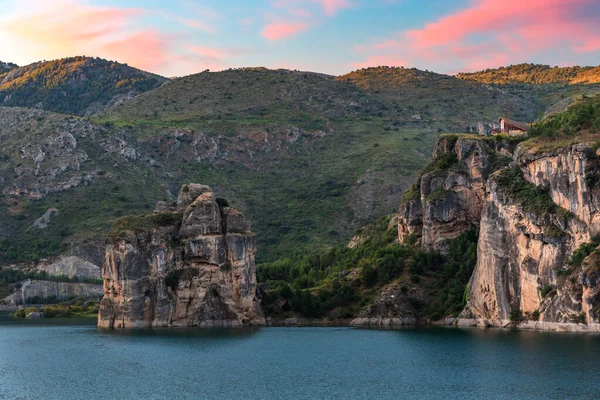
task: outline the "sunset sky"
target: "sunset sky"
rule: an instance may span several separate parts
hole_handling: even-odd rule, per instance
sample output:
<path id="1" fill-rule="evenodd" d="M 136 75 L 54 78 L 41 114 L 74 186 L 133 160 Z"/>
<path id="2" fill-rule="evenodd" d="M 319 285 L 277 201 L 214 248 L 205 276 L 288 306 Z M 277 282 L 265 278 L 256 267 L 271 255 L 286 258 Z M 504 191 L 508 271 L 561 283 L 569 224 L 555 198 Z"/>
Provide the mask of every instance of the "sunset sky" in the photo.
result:
<path id="1" fill-rule="evenodd" d="M 533 62 L 554 65 L 600 65 L 600 1 L 596 0 L 306 0 L 16 0 L 0 0 L 0 60 L 25 65 L 32 62 L 76 55 L 97 56 L 114 60 L 167 76 L 180 76 L 208 69 L 215 70 L 245 66 L 258 66 L 307 70 L 336 74 L 367 66 L 400 65 L 448 73 L 476 70 L 523 62 Z"/>

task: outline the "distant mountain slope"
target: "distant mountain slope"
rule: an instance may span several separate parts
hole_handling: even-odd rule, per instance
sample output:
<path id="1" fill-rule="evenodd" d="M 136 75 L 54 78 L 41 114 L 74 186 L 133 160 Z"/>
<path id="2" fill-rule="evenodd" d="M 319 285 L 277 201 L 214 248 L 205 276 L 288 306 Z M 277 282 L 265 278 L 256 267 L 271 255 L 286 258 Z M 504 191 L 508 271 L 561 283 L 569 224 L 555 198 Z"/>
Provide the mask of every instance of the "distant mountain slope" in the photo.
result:
<path id="1" fill-rule="evenodd" d="M 13 69 L 18 68 L 18 67 L 16 64 L 4 62 L 0 61 L 0 75 L 1 75 L 8 72 Z"/>
<path id="2" fill-rule="evenodd" d="M 386 102 L 374 96 L 368 96 L 359 88 L 338 83 L 332 77 L 321 74 L 283 70 L 270 70 L 263 68 L 245 68 L 218 72 L 205 72 L 173 80 L 155 90 L 111 108 L 101 116 L 103 120 L 136 127 L 138 133 L 146 132 L 154 134 L 178 127 L 201 129 L 206 132 L 229 135 L 244 134 L 284 125 L 313 130 L 329 130 L 328 125 L 333 121 L 384 113 L 391 116 L 396 110 L 387 110 Z"/>
<path id="3" fill-rule="evenodd" d="M 461 127 L 452 131 L 464 131 L 464 127 L 482 120 L 495 120 L 507 104 L 517 119 L 530 120 L 535 117 L 538 107 L 535 103 L 498 88 L 483 85 L 479 83 L 456 79 L 455 77 L 412 68 L 394 67 L 373 67 L 355 71 L 337 78 L 341 81 L 350 82 L 372 93 L 379 94 L 395 104 L 406 106 L 421 118 L 431 119 L 439 121 L 439 125 L 457 125 Z"/>
<path id="4" fill-rule="evenodd" d="M 481 82 L 477 74 L 460 74 L 456 77 L 412 68 L 392 67 L 376 67 L 362 69 L 339 77 L 336 79 L 354 83 L 369 92 L 377 94 L 397 105 L 408 104 L 411 110 L 419 111 L 422 119 L 424 115 L 430 119 L 441 121 L 441 125 L 467 125 L 479 121 L 494 121 L 507 110 L 514 119 L 527 122 L 537 120 L 539 112 L 548 111 L 552 109 L 561 110 L 573 101 L 571 97 L 600 92 L 600 84 L 586 84 L 585 80 L 592 82 L 597 68 L 581 69 L 577 79 L 585 84 L 578 85 L 550 84 L 497 84 L 493 82 Z M 510 70 L 514 67 L 507 67 L 489 72 Z M 556 106 L 564 102 L 565 106 Z M 528 67 L 534 64 L 523 64 Z M 467 79 L 467 75 L 475 77 Z"/>
<path id="5" fill-rule="evenodd" d="M 35 109 L 16 107 L 0 107 L 0 265 L 15 262 L 36 260 L 69 252 L 85 257 L 99 266 L 101 261 L 100 249 L 113 218 L 133 211 L 150 210 L 152 200 L 164 195 L 166 187 L 157 182 L 147 164 L 142 161 L 134 143 L 130 143 L 117 132 L 93 124 L 82 118 Z"/>
<path id="6" fill-rule="evenodd" d="M 219 195 L 231 199 L 247 212 L 257 234 L 260 258 L 264 259 L 345 242 L 363 224 L 394 209 L 399 201 L 399 194 L 429 155 L 435 135 L 428 120 L 414 120 L 406 107 L 396 108 L 384 99 L 327 75 L 293 71 L 252 68 L 211 73 L 207 72 L 173 80 L 154 90 L 111 108 L 93 119 L 97 124 L 113 127 L 137 138 L 140 148 L 157 162 L 173 194 L 181 184 L 190 181 L 211 185 Z"/>
<path id="7" fill-rule="evenodd" d="M 50 93 L 61 99 L 63 88 L 88 87 L 90 92 L 76 92 L 82 114 L 110 104 L 108 109 L 84 119 L 35 109 L 0 107 L 0 202 L 7 206 L 0 209 L 0 262 L 30 260 L 49 255 L 80 253 L 78 248 L 95 249 L 97 261 L 112 220 L 120 215 L 149 211 L 156 201 L 171 199 L 182 184 L 194 181 L 212 186 L 217 196 L 230 199 L 232 205 L 244 209 L 257 235 L 259 260 L 269 260 L 346 243 L 358 228 L 397 209 L 402 192 L 429 158 L 439 132 L 464 132 L 476 125 L 495 121 L 508 103 L 512 118 L 527 121 L 536 120 L 539 112 L 575 90 L 584 95 L 592 85 L 572 85 L 565 88 L 545 85 L 488 85 L 424 71 L 381 68 L 363 69 L 339 78 L 315 73 L 254 68 L 203 73 L 170 80 L 135 97 L 127 95 L 130 89 L 111 97 L 122 86 L 115 84 L 129 67 L 93 59 L 55 63 L 63 78 Z M 26 87 L 34 98 L 50 99 L 45 85 Z M 87 94 L 108 99 L 106 103 L 85 103 Z M 36 225 L 50 223 L 43 233 L 31 228 L 43 216 Z M 99 67 L 81 75 L 82 68 L 98 62 Z M 97 93 L 93 82 L 107 82 Z M 46 71 L 39 80 L 52 75 Z M 50 240 L 36 245 L 44 237 Z"/>
<path id="8" fill-rule="evenodd" d="M 121 99 L 150 90 L 165 82 L 166 78 L 155 75 L 121 64 L 97 58 L 76 57 L 40 62 L 26 66 L 13 69 L 0 75 L 0 105 L 13 106 L 40 107 L 47 110 L 78 115 L 87 115 L 101 110 Z"/>
<path id="9" fill-rule="evenodd" d="M 569 84 L 589 84 L 600 83 L 600 66 L 596 67 L 581 67 L 577 66 L 571 67 L 550 67 L 549 65 L 531 64 L 526 63 L 515 65 L 493 69 L 488 69 L 472 73 L 460 73 L 455 76 L 460 79 L 477 81 L 478 82 L 492 84 L 514 84 L 519 83 L 542 84 L 558 83 Z"/>

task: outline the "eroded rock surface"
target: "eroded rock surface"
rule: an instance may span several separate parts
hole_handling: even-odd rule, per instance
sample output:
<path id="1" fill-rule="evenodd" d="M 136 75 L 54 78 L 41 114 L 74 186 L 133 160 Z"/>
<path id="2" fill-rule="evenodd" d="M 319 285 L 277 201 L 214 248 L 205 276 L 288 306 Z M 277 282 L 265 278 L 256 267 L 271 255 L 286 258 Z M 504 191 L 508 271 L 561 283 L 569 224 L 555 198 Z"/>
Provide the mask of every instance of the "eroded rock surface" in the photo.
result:
<path id="1" fill-rule="evenodd" d="M 445 252 L 447 241 L 458 237 L 465 231 L 478 228 L 485 195 L 485 180 L 491 171 L 510 154 L 510 146 L 502 141 L 484 140 L 480 137 L 472 137 L 442 136 L 436 145 L 433 155 L 433 161 L 426 167 L 418 180 L 404 197 L 400 207 L 398 229 L 400 242 L 405 242 L 411 239 L 422 245 L 423 249 Z"/>
<path id="2" fill-rule="evenodd" d="M 15 307 L 21 304 L 29 304 L 32 300 L 43 301 L 49 299 L 62 301 L 66 301 L 74 298 L 89 299 L 99 299 L 103 293 L 102 286 L 97 284 L 75 283 L 47 281 L 33 280 L 27 280 L 21 284 L 21 287 L 17 289 L 9 296 L 0 301 L 1 306 Z"/>
<path id="3" fill-rule="evenodd" d="M 123 224 L 118 223 L 107 241 L 105 259 L 103 265 L 104 297 L 101 302 L 98 325 L 102 327 L 184 327 L 197 326 L 204 327 L 225 326 L 264 325 L 265 319 L 261 310 L 255 271 L 256 239 L 241 211 L 226 206 L 225 202 L 217 200 L 208 186 L 191 184 L 183 186 L 175 203 L 159 203 L 154 214 L 150 216 L 126 218 Z"/>
<path id="4" fill-rule="evenodd" d="M 600 229 L 598 209 L 600 191 L 595 184 L 598 177 L 598 157 L 587 144 L 581 143 L 546 151 L 535 151 L 524 146 L 515 153 L 515 163 L 526 181 L 544 189 L 558 211 L 538 214 L 528 211 L 519 199 L 509 195 L 499 186 L 496 178 L 501 172 L 495 174 L 487 181 L 487 194 L 482 215 L 478 249 L 478 262 L 469 287 L 469 301 L 459 320 L 460 324 L 488 325 L 495 326 L 518 325 L 526 329 L 579 330 L 599 330 L 600 282 L 600 260 L 594 251 L 582 264 L 573 263 L 572 254 L 583 245 L 592 241 Z"/>

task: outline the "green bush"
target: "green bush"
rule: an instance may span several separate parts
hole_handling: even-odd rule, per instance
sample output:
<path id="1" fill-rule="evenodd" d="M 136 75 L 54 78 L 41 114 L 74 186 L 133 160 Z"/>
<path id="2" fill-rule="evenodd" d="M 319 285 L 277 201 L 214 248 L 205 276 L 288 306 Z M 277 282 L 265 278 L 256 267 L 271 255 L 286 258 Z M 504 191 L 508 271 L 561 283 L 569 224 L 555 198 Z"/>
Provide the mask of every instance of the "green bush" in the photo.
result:
<path id="1" fill-rule="evenodd" d="M 574 251 L 569 261 L 569 265 L 574 266 L 581 266 L 586 258 L 599 246 L 600 242 L 600 238 L 594 238 L 591 242 L 582 244 L 578 249 Z"/>
<path id="2" fill-rule="evenodd" d="M 371 265 L 367 262 L 363 262 L 361 269 L 361 278 L 364 286 L 368 288 L 376 284 L 379 278 L 378 270 Z"/>
<path id="3" fill-rule="evenodd" d="M 525 180 L 521 171 L 517 165 L 515 167 L 503 169 L 496 178 L 498 189 L 520 204 L 525 212 L 533 213 L 538 216 L 542 216 L 546 214 L 555 214 L 564 218 L 568 218 L 572 217 L 572 213 L 556 205 L 552 200 L 550 196 L 544 189 L 533 184 Z M 549 233 L 556 233 L 554 230 Z"/>
<path id="4" fill-rule="evenodd" d="M 181 222 L 184 214 L 178 213 L 155 213 L 151 214 L 124 217 L 114 221 L 110 236 L 119 236 L 128 231 L 138 232 L 149 231 L 156 228 L 165 226 L 176 225 Z"/>
<path id="5" fill-rule="evenodd" d="M 549 285 L 544 285 L 540 291 L 540 294 L 542 298 L 545 298 L 554 288 L 553 286 Z"/>
<path id="6" fill-rule="evenodd" d="M 510 321 L 517 322 L 523 321 L 522 320 L 523 318 L 521 310 L 518 308 L 514 307 L 513 309 L 512 307 L 509 313 L 509 317 Z"/>
<path id="7" fill-rule="evenodd" d="M 551 138 L 555 138 L 561 135 L 572 135 L 586 129 L 593 131 L 600 129 L 600 96 L 585 98 L 569 107 L 566 111 L 556 114 L 537 124 L 529 131 L 529 136 L 534 137 Z"/>
<path id="8" fill-rule="evenodd" d="M 446 172 L 454 166 L 458 165 L 458 159 L 456 154 L 453 151 L 449 152 L 441 153 L 422 170 L 422 175 L 429 174 L 438 175 Z"/>

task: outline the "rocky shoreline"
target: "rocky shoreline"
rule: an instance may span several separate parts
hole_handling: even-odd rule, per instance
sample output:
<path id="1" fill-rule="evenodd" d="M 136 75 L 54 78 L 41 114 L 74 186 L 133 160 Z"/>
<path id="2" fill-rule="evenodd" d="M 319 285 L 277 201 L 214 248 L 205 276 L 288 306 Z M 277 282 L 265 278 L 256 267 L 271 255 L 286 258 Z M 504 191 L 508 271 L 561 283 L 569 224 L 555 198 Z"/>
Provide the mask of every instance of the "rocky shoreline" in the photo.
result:
<path id="1" fill-rule="evenodd" d="M 529 331 L 548 332 L 591 333 L 600 333 L 600 324 L 561 323 L 537 321 L 523 321 L 518 323 L 509 320 L 503 321 L 489 321 L 469 319 L 449 318 L 439 321 L 429 321 L 412 318 L 361 318 L 337 320 L 316 320 L 292 317 L 283 319 L 275 319 L 267 316 L 267 327 L 352 327 L 359 328 L 394 329 L 424 327 L 462 328 L 517 330 Z"/>

